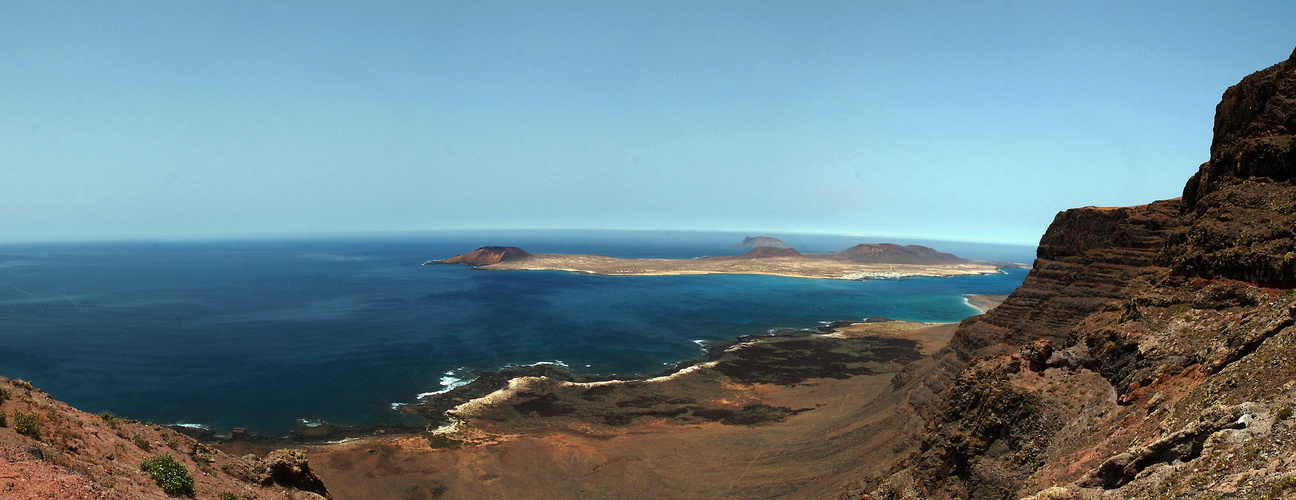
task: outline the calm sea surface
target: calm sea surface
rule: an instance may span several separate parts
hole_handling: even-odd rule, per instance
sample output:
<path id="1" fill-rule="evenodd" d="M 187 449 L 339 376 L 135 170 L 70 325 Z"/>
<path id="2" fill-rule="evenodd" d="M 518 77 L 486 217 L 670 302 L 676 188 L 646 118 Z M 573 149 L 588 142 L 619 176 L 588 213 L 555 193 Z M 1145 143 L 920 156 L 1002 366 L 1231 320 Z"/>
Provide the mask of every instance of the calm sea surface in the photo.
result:
<path id="1" fill-rule="evenodd" d="M 686 258 L 740 253 L 741 234 L 618 232 L 450 232 L 432 234 L 317 240 L 187 243 L 0 245 L 0 375 L 29 380 L 58 398 L 89 412 L 109 411 L 144 421 L 199 424 L 221 431 L 237 425 L 261 433 L 285 433 L 304 422 L 325 421 L 341 425 L 404 421 L 392 406 L 468 377 L 468 369 L 495 369 L 510 363 L 563 362 L 576 373 L 623 374 L 650 372 L 702 354 L 699 342 L 724 340 L 783 327 L 814 327 L 822 322 L 873 317 L 948 322 L 976 313 L 961 298 L 966 293 L 1007 294 L 1024 280 L 1025 270 L 975 277 L 844 281 L 737 275 L 607 277 L 543 271 L 479 271 L 460 266 L 420 266 L 425 260 L 449 257 L 487 244 L 516 245 L 533 252 L 580 252 L 626 257 Z M 972 258 L 1030 263 L 1032 248 L 917 242 Z M 789 236 L 782 239 L 803 252 L 833 251 L 873 239 L 820 236 Z"/>

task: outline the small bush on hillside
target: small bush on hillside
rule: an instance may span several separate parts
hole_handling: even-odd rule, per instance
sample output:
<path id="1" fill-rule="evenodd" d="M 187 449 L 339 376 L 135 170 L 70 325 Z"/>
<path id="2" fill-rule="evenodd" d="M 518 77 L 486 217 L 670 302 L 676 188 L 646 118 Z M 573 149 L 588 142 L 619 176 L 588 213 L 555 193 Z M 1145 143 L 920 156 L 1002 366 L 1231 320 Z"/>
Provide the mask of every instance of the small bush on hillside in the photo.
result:
<path id="1" fill-rule="evenodd" d="M 5 388 L 0 388 L 0 402 L 7 400 L 12 396 L 9 390 Z"/>
<path id="2" fill-rule="evenodd" d="M 1276 416 L 1276 420 L 1280 421 L 1285 420 L 1293 415 L 1293 409 L 1290 407 L 1283 407 L 1277 411 Z"/>
<path id="3" fill-rule="evenodd" d="M 237 495 L 231 492 L 220 492 L 217 497 L 221 500 L 238 500 Z"/>
<path id="4" fill-rule="evenodd" d="M 451 439 L 443 435 L 428 433 L 424 433 L 424 436 L 432 449 L 457 448 L 464 442 L 460 440 Z"/>
<path id="5" fill-rule="evenodd" d="M 145 451 L 150 451 L 151 447 L 150 443 L 144 437 L 137 433 L 135 433 L 131 439 L 134 444 L 141 449 Z"/>
<path id="6" fill-rule="evenodd" d="M 172 455 L 166 453 L 143 460 L 140 465 L 141 470 L 148 473 L 165 492 L 172 495 L 194 495 L 194 481 L 183 464 L 179 463 Z"/>
<path id="7" fill-rule="evenodd" d="M 26 414 L 15 410 L 14 415 L 14 429 L 20 434 L 28 436 L 35 439 L 39 439 L 39 426 L 43 418 L 37 413 Z"/>
<path id="8" fill-rule="evenodd" d="M 6 427 L 8 426 L 7 419 L 5 412 L 2 410 L 0 410 L 0 428 Z"/>

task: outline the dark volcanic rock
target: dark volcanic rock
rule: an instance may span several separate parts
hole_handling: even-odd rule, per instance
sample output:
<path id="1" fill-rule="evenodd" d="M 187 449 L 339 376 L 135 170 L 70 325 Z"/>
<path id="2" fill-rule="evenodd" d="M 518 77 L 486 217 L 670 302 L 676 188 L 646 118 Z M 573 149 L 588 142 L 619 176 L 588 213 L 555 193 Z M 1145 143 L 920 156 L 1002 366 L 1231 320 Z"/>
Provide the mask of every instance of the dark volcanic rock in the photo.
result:
<path id="1" fill-rule="evenodd" d="M 925 246 L 915 245 L 909 245 L 903 246 L 890 243 L 873 244 L 863 243 L 833 254 L 835 258 L 861 263 L 910 264 L 950 264 L 971 262 L 969 260 L 947 253 L 940 252 Z"/>
<path id="2" fill-rule="evenodd" d="M 465 264 L 479 266 L 497 264 L 501 262 L 520 260 L 530 256 L 530 254 L 517 247 L 491 246 L 485 246 L 466 254 L 459 255 L 440 262 L 450 264 Z"/>
<path id="3" fill-rule="evenodd" d="M 1226 90 L 1216 110 L 1215 122 L 1210 161 L 1203 165 L 1185 189 L 1185 199 L 1190 210 L 1198 210 L 1197 204 L 1207 196 L 1231 184 L 1258 177 L 1268 181 L 1289 181 L 1296 173 L 1296 152 L 1291 141 L 1296 131 L 1296 51 L 1288 60 L 1248 76 L 1240 82 Z"/>
<path id="4" fill-rule="evenodd" d="M 764 383 L 790 385 L 814 378 L 832 378 L 843 379 L 858 375 L 874 374 L 878 360 L 904 364 L 919 359 L 917 342 L 911 340 L 874 337 L 835 339 L 831 341 L 815 338 L 793 338 L 772 339 L 717 353 L 714 357 L 719 362 L 714 369 L 740 383 Z"/>
<path id="5" fill-rule="evenodd" d="M 758 236 L 754 237 L 746 237 L 739 246 L 747 248 L 764 247 L 784 248 L 786 247 L 785 243 L 778 239 L 764 236 Z"/>
<path id="6" fill-rule="evenodd" d="M 1119 306 L 1123 301 L 1122 291 L 1129 281 L 1139 274 L 1143 267 L 1152 263 L 1169 230 L 1177 227 L 1180 204 L 1176 199 L 1141 206 L 1111 209 L 1088 207 L 1060 212 L 1042 238 L 1037 253 L 1038 257 L 1023 284 L 998 306 L 985 314 L 965 320 L 952 341 L 950 346 L 968 361 L 980 351 L 984 354 L 1005 352 L 1034 339 L 1045 338 L 1058 343 L 1066 340 L 1075 326 L 1089 314 Z"/>
<path id="7" fill-rule="evenodd" d="M 1059 213 L 1040 241 L 1037 258 L 1025 282 L 995 309 L 964 321 L 937 360 L 962 370 L 902 371 L 893 382 L 895 393 L 935 387 L 941 402 L 920 412 L 927 425 L 911 456 L 877 481 L 868 498 L 1023 498 L 1055 485 L 1068 488 L 1031 498 L 1127 498 L 1148 495 L 1169 498 L 1209 498 L 1212 491 L 1233 491 L 1239 496 L 1274 497 L 1286 490 L 1294 471 L 1288 464 L 1252 477 L 1268 463 L 1260 458 L 1235 459 L 1229 443 L 1212 441 L 1229 430 L 1246 431 L 1248 447 L 1287 457 L 1296 451 L 1287 428 L 1250 427 L 1248 423 L 1268 411 L 1291 411 L 1296 364 L 1289 361 L 1296 344 L 1296 295 L 1289 290 L 1296 277 L 1296 63 L 1296 52 L 1288 61 L 1252 75 L 1228 90 L 1218 108 L 1211 158 L 1186 185 L 1183 198 L 1124 208 L 1080 208 Z M 1083 488 L 1110 490 L 1100 494 Z"/>
<path id="8" fill-rule="evenodd" d="M 1226 278 L 1291 286 L 1296 282 L 1296 169 L 1296 57 L 1296 51 L 1288 60 L 1248 76 L 1225 92 L 1217 109 L 1210 161 L 1202 165 L 1184 187 L 1184 200 L 1190 219 L 1163 254 L 1163 261 L 1181 274 L 1211 278 Z"/>

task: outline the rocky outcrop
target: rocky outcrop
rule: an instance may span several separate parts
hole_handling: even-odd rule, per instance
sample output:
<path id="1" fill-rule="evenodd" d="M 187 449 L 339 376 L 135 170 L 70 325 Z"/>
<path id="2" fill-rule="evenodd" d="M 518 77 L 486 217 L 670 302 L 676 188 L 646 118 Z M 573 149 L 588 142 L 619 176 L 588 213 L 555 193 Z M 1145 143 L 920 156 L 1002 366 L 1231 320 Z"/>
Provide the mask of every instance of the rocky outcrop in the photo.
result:
<path id="1" fill-rule="evenodd" d="M 873 490 L 847 498 L 1202 498 L 1237 497 L 1278 498 L 1296 491 L 1296 466 L 1285 459 L 1296 453 L 1296 430 L 1288 423 L 1296 397 L 1296 295 L 1287 290 L 1296 280 L 1293 233 L 1296 229 L 1296 165 L 1292 152 L 1296 113 L 1296 55 L 1290 60 L 1250 76 L 1228 90 L 1218 108 L 1211 158 L 1186 185 L 1183 198 L 1123 208 L 1088 207 L 1061 212 L 1041 239 L 1035 264 L 1022 286 L 988 314 L 965 320 L 939 358 L 962 371 L 933 372 L 895 381 L 897 392 L 913 387 L 948 387 L 922 415 L 927 423 L 910 456 L 872 483 Z"/>
<path id="2" fill-rule="evenodd" d="M 264 459 L 258 459 L 254 456 L 243 457 L 245 461 L 253 465 L 249 469 L 251 475 L 248 479 L 263 486 L 279 485 L 315 493 L 327 498 L 332 498 L 323 482 L 312 470 L 304 454 L 297 450 L 276 450 L 267 455 Z"/>
<path id="3" fill-rule="evenodd" d="M 1120 208 L 1078 208 L 1059 213 L 1041 240 L 1033 268 L 1021 286 L 993 311 L 963 324 L 951 345 L 967 361 L 979 354 L 997 354 L 1011 350 L 1031 340 L 1042 338 L 1058 343 L 1064 342 L 1085 317 L 1099 311 L 1120 307 L 1124 300 L 1123 289 L 1148 265 L 1152 263 L 1169 230 L 1177 228 L 1180 205 L 1176 199 L 1141 206 Z"/>
<path id="4" fill-rule="evenodd" d="M 909 264 L 950 264 L 971 262 L 969 260 L 950 254 L 937 251 L 928 247 L 917 245 L 909 245 L 903 246 L 890 243 L 873 244 L 863 243 L 833 254 L 834 258 L 860 263 Z"/>
<path id="5" fill-rule="evenodd" d="M 1295 51 L 1288 60 L 1249 76 L 1227 90 L 1217 108 L 1210 161 L 1202 165 L 1184 188 L 1184 199 L 1190 226 L 1175 236 L 1164 256 L 1165 263 L 1183 275 L 1227 278 L 1289 287 L 1296 284 L 1296 156 L 1296 55 Z"/>
<path id="6" fill-rule="evenodd" d="M 766 247 L 785 248 L 786 246 L 784 242 L 775 238 L 763 236 L 757 236 L 755 237 L 745 237 L 743 241 L 739 246 L 746 248 Z"/>
<path id="7" fill-rule="evenodd" d="M 518 247 L 494 246 L 485 246 L 468 253 L 456 256 L 440 261 L 440 263 L 451 264 L 464 264 L 478 266 L 483 266 L 496 264 L 504 262 L 523 260 L 531 255 Z"/>

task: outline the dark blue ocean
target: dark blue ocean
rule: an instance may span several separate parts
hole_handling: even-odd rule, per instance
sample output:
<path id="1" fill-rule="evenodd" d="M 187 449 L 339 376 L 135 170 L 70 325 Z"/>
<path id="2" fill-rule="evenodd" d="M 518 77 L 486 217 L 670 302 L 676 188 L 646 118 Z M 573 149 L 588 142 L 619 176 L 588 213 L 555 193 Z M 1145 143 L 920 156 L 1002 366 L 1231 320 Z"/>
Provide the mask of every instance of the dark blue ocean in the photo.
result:
<path id="1" fill-rule="evenodd" d="M 391 408 L 465 377 L 468 369 L 495 369 L 510 363 L 561 362 L 578 374 L 626 374 L 652 372 L 702 354 L 699 342 L 726 340 L 779 328 L 815 327 L 823 322 L 877 317 L 936 322 L 958 321 L 974 313 L 962 294 L 1007 294 L 1022 282 L 1026 270 L 972 277 L 845 281 L 738 275 L 607 277 L 544 271 L 480 271 L 452 265 L 421 266 L 425 260 L 444 258 L 490 244 L 519 246 L 531 252 L 591 253 L 623 257 L 686 258 L 740 253 L 741 233 L 705 233 L 551 231 L 430 233 L 303 240 L 164 243 L 160 242 L 0 245 L 0 375 L 29 380 L 54 396 L 88 412 L 109 411 L 147 422 L 200 424 L 221 432 L 237 425 L 259 433 L 283 434 L 308 421 L 345 425 L 409 421 Z M 970 258 L 1030 263 L 1032 248 L 923 241 L 897 241 L 922 244 Z M 872 238 L 775 234 L 802 252 L 836 251 Z"/>

